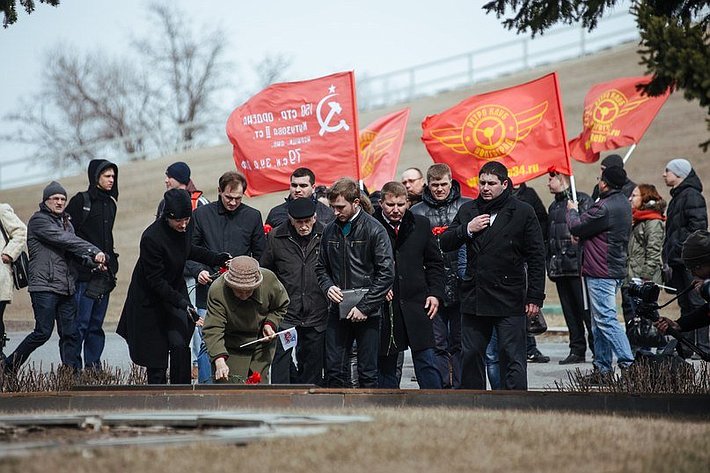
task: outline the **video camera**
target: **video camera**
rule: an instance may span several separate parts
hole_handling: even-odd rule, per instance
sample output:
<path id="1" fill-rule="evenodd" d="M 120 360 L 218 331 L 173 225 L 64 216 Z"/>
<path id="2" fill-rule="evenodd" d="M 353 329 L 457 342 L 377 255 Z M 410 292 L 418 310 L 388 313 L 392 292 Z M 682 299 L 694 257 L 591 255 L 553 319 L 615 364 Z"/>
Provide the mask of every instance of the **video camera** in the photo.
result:
<path id="1" fill-rule="evenodd" d="M 627 325 L 627 335 L 632 344 L 645 347 L 658 347 L 666 345 L 664 335 L 659 332 L 653 324 L 660 319 L 659 309 L 666 307 L 677 299 L 695 288 L 692 284 L 678 293 L 674 298 L 662 305 L 658 304 L 661 286 L 649 281 L 634 278 L 628 286 L 628 295 L 635 299 L 636 305 L 633 318 Z M 706 353 L 696 345 L 685 338 L 677 331 L 669 327 L 666 333 L 676 339 L 680 343 L 700 356 L 703 360 L 710 361 L 710 353 Z M 710 280 L 705 280 L 700 289 L 701 296 L 710 303 Z M 673 288 L 665 288 L 675 290 Z"/>

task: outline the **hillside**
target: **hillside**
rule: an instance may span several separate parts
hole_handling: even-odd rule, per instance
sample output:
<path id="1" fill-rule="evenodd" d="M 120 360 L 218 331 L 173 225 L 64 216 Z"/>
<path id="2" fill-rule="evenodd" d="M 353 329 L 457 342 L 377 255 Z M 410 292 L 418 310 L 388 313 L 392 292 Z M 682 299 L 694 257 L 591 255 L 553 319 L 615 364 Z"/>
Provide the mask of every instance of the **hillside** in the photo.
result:
<path id="1" fill-rule="evenodd" d="M 398 174 L 407 167 L 417 166 L 424 170 L 432 162 L 421 142 L 421 122 L 425 116 L 441 112 L 469 96 L 527 81 L 552 71 L 559 74 L 569 138 L 580 133 L 584 96 L 592 84 L 624 76 L 642 75 L 643 71 L 633 43 L 583 58 L 552 65 L 464 89 L 441 93 L 437 96 L 424 98 L 408 104 L 412 110 L 399 166 Z M 138 251 L 138 244 L 142 231 L 154 218 L 155 210 L 164 190 L 164 171 L 171 162 L 182 160 L 190 164 L 194 181 L 211 201 L 217 197 L 217 178 L 224 172 L 234 168 L 229 144 L 189 152 L 152 161 L 122 164 L 119 171 L 119 212 L 116 224 L 115 239 L 120 258 L 119 285 L 112 295 L 107 321 L 115 323 L 118 319 Z M 660 177 L 666 162 L 675 157 L 688 157 L 702 180 L 710 175 L 710 163 L 696 144 L 707 139 L 704 111 L 695 102 L 688 103 L 677 93 L 672 95 L 640 143 L 627 166 L 630 177 L 637 183 L 646 182 L 655 184 L 664 196 L 669 197 Z M 10 203 L 25 222 L 36 209 L 45 184 L 2 191 L 2 201 Z M 20 291 L 6 311 L 5 318 L 14 327 L 28 327 L 33 319 L 27 291 Z M 599 172 L 598 164 L 586 165 L 574 162 L 574 168 L 578 189 L 590 192 Z M 270 208 L 281 201 L 286 192 L 244 200 L 265 216 Z M 71 195 L 86 188 L 86 176 L 62 178 L 62 183 Z M 365 113 L 360 116 L 360 123 L 363 127 L 383 114 L 405 107 L 401 106 Z M 547 205 L 551 201 L 544 177 L 529 183 L 541 196 Z M 557 300 L 555 292 L 548 294 L 548 300 Z M 47 175 L 47 183 L 53 178 Z"/>

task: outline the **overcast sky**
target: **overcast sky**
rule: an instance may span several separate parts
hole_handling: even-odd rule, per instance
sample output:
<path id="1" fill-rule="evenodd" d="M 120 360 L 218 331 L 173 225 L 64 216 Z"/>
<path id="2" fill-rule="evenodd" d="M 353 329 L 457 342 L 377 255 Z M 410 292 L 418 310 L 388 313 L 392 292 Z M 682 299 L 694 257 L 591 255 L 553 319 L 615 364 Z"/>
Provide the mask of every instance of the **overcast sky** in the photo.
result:
<path id="1" fill-rule="evenodd" d="M 246 75 L 246 82 L 237 85 L 254 89 L 253 65 L 268 53 L 283 53 L 292 59 L 288 80 L 300 80 L 347 70 L 374 75 L 507 41 L 517 36 L 504 29 L 494 15 L 485 15 L 479 6 L 484 2 L 469 0 L 439 0 L 435 2 L 417 2 L 409 0 L 361 0 L 349 2 L 329 0 L 263 0 L 259 1 L 215 0 L 171 0 L 169 4 L 178 6 L 191 17 L 196 25 L 218 24 L 224 29 L 229 46 L 227 59 L 237 65 L 237 74 Z M 0 52 L 4 73 L 0 75 L 0 116 L 16 108 L 19 97 L 32 95 L 40 89 L 43 53 L 58 43 L 69 44 L 81 51 L 102 50 L 116 55 L 126 53 L 131 35 L 143 35 L 149 27 L 146 17 L 147 0 L 63 0 L 57 9 L 37 2 L 36 11 L 30 15 L 20 12 L 18 22 L 0 31 Z M 15 152 L 0 152 L 0 159 L 16 158 Z M 236 83 L 233 100 L 238 98 Z"/>

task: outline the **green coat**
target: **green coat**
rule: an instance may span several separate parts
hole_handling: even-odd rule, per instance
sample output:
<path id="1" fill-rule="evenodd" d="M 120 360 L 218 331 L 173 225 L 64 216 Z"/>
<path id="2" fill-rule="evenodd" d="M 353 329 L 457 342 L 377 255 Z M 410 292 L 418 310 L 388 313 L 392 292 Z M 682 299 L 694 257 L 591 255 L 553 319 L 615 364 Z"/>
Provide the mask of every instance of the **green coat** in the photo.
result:
<path id="1" fill-rule="evenodd" d="M 664 222 L 659 219 L 655 220 L 643 220 L 634 225 L 629 242 L 628 281 L 632 278 L 639 278 L 661 284 L 661 273 L 662 263 L 661 256 L 664 238 Z"/>
<path id="2" fill-rule="evenodd" d="M 272 272 L 263 268 L 259 268 L 264 277 L 262 284 L 247 300 L 243 301 L 237 298 L 230 287 L 226 285 L 223 276 L 213 282 L 208 293 L 207 306 L 207 315 L 203 329 L 203 337 L 211 360 L 224 355 L 228 356 L 226 362 L 230 371 L 230 382 L 243 383 L 249 375 L 249 371 L 261 373 L 263 383 L 269 383 L 269 369 L 275 350 L 275 344 L 279 343 L 278 338 L 268 343 L 259 343 L 243 348 L 238 348 L 243 344 L 261 338 L 263 326 L 267 321 L 278 327 L 286 313 L 289 302 L 287 291 Z"/>

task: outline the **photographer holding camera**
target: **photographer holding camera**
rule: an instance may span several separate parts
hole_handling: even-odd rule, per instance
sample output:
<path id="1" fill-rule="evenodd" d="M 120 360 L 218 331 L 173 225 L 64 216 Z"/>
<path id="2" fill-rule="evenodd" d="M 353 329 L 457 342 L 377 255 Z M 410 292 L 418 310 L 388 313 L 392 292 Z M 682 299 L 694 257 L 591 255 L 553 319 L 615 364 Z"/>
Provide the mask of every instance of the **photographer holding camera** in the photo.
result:
<path id="1" fill-rule="evenodd" d="M 682 247 L 682 261 L 695 278 L 694 285 L 696 289 L 706 302 L 698 308 L 674 321 L 661 316 L 654 325 L 664 334 L 669 328 L 684 332 L 710 326 L 710 307 L 707 301 L 710 300 L 710 233 L 706 230 L 697 230 L 688 237 Z"/>

